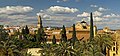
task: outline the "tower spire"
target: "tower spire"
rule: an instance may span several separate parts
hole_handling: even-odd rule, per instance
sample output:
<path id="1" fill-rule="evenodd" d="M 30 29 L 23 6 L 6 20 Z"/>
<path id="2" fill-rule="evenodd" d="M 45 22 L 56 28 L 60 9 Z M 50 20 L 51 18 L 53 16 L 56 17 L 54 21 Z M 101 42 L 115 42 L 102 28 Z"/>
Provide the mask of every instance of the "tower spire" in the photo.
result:
<path id="1" fill-rule="evenodd" d="M 40 15 L 38 15 L 38 23 L 37 27 L 40 28 L 42 28 L 42 20 Z"/>

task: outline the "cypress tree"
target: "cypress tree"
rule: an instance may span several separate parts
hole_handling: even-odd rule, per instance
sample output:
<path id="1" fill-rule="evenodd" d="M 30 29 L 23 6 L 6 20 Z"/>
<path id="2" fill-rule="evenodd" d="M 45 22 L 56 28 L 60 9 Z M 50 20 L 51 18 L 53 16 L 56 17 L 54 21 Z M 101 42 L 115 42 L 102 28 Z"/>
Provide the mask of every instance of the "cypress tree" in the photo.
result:
<path id="1" fill-rule="evenodd" d="M 56 38 L 54 34 L 53 36 L 52 43 L 55 44 L 56 44 Z"/>
<path id="2" fill-rule="evenodd" d="M 44 42 L 45 34 L 45 33 L 43 28 L 39 28 L 38 30 L 37 37 L 37 41 L 40 42 Z"/>
<path id="3" fill-rule="evenodd" d="M 94 37 L 94 33 L 93 26 L 93 20 L 92 11 L 90 14 L 90 39 L 91 41 Z"/>
<path id="4" fill-rule="evenodd" d="M 75 24 L 73 24 L 73 28 L 72 39 L 73 46 L 76 40 L 77 41 L 78 40 L 76 36 L 76 33 Z"/>
<path id="5" fill-rule="evenodd" d="M 22 28 L 22 36 L 24 36 L 20 38 L 23 39 L 21 38 L 27 39 L 25 35 L 25 30 L 26 29 Z"/>
<path id="6" fill-rule="evenodd" d="M 22 29 L 22 33 L 24 36 L 25 33 L 25 29 L 23 27 Z"/>
<path id="7" fill-rule="evenodd" d="M 66 30 L 64 24 L 61 32 L 61 41 L 63 42 L 67 42 Z"/>
<path id="8" fill-rule="evenodd" d="M 29 30 L 27 25 L 26 24 L 25 30 L 25 34 L 29 34 Z"/>

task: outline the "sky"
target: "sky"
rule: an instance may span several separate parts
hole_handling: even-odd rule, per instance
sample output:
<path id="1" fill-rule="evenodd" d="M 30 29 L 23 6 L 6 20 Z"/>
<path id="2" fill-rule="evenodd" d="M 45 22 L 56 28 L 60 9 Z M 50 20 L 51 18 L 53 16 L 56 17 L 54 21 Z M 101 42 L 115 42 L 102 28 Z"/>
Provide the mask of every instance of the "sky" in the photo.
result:
<path id="1" fill-rule="evenodd" d="M 51 26 L 62 27 L 60 26 L 64 25 L 67 27 L 73 26 L 71 25 L 74 24 L 83 20 L 87 22 L 89 25 L 90 14 L 92 11 L 93 15 L 94 25 L 96 25 L 98 29 L 101 29 L 107 26 L 111 29 L 120 29 L 120 11 L 120 0 L 0 0 L 0 24 L 7 25 L 18 25 L 22 26 L 27 25 L 32 25 L 36 26 L 37 24 L 37 15 L 40 15 L 42 18 L 43 22 L 43 26 Z"/>

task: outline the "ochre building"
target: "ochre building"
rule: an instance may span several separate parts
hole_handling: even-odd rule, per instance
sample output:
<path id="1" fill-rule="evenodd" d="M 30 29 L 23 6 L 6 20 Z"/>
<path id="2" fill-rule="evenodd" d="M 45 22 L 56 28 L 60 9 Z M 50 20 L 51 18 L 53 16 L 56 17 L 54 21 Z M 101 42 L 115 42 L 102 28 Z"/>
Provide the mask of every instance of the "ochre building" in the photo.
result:
<path id="1" fill-rule="evenodd" d="M 80 21 L 82 22 L 77 22 L 75 25 L 76 31 L 76 35 L 79 41 L 81 39 L 85 40 L 89 39 L 90 35 L 90 25 L 89 25 L 84 21 Z M 54 34 L 58 42 L 59 41 L 60 41 L 61 36 L 60 33 L 62 29 L 49 29 L 51 28 L 47 29 L 46 28 L 45 33 L 50 36 L 47 37 L 48 41 L 51 41 L 53 37 Z M 66 27 L 66 31 L 67 39 L 73 38 L 72 37 L 73 27 L 72 26 L 70 27 Z M 41 18 L 42 17 L 38 16 L 38 25 L 37 25 L 39 29 L 40 26 L 40 22 L 42 24 Z M 94 36 L 95 36 L 97 31 L 97 27 L 95 25 L 94 27 Z"/>

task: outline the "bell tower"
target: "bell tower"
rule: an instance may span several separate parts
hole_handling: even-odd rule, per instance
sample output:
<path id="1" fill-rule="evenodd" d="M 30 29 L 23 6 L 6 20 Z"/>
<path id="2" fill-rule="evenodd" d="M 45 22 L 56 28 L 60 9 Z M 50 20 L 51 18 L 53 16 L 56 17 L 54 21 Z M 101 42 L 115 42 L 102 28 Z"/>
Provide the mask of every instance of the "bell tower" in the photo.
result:
<path id="1" fill-rule="evenodd" d="M 37 26 L 38 28 L 42 28 L 42 22 L 41 17 L 42 16 L 38 15 L 38 22 Z"/>

